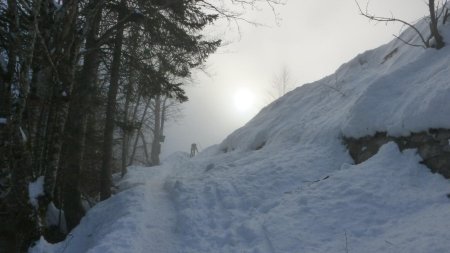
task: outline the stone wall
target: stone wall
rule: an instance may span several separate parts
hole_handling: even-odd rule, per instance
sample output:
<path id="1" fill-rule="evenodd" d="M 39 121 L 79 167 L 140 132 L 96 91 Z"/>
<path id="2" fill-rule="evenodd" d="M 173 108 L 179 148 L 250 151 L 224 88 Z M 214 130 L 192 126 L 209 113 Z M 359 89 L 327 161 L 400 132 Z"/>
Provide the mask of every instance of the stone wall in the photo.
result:
<path id="1" fill-rule="evenodd" d="M 432 172 L 441 174 L 446 178 L 450 178 L 450 129 L 431 129 L 426 132 L 413 133 L 408 136 L 396 137 L 389 136 L 384 132 L 378 132 L 372 136 L 366 136 L 359 139 L 343 137 L 343 142 L 347 147 L 351 156 L 356 164 L 363 162 L 376 154 L 381 146 L 387 142 L 394 141 L 399 146 L 400 150 L 409 149 L 417 149 L 418 153 L 423 159 L 422 163 L 426 165 Z"/>

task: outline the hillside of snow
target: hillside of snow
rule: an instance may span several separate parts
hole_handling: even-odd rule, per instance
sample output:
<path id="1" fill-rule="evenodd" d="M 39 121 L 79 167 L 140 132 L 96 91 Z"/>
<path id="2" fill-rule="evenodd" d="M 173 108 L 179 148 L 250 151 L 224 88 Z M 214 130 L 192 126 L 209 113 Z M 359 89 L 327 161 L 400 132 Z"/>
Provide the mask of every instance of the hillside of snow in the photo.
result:
<path id="1" fill-rule="evenodd" d="M 450 182 L 422 165 L 420 156 L 413 150 L 400 151 L 394 142 L 383 146 L 376 155 L 361 164 L 355 165 L 342 142 L 342 137 L 362 137 L 382 130 L 396 137 L 433 128 L 450 128 L 450 24 L 440 27 L 447 45 L 442 50 L 426 49 L 408 46 L 397 40 L 361 54 L 341 67 L 332 75 L 313 83 L 303 85 L 265 108 L 247 124 L 230 135 L 220 144 L 210 147 L 192 160 L 182 153 L 173 154 L 162 166 L 148 168 L 132 167 L 127 175 L 118 184 L 120 191 L 110 199 L 100 203 L 90 210 L 79 226 L 72 231 L 65 241 L 52 245 L 41 239 L 30 253 L 65 253 L 144 252 L 167 253 L 247 252 L 252 253 L 275 252 L 315 252 L 376 252 L 435 253 L 450 252 L 450 200 L 447 196 L 450 192 Z M 418 41 L 417 34 L 407 29 L 402 35 L 405 40 Z M 427 30 L 427 24 L 423 21 L 416 26 L 423 31 Z"/>

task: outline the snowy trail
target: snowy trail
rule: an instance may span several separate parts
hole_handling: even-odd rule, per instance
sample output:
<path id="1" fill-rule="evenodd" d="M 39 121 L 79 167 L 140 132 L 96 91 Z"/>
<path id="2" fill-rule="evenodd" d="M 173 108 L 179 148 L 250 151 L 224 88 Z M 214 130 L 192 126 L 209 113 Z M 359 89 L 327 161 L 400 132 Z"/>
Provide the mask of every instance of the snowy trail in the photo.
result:
<path id="1" fill-rule="evenodd" d="M 129 173 L 118 183 L 119 191 L 115 195 L 106 201 L 100 202 L 82 219 L 81 224 L 70 233 L 65 241 L 52 245 L 41 239 L 37 246 L 30 250 L 30 253 L 119 253 L 131 252 L 138 253 L 154 252 L 159 253 L 179 252 L 178 247 L 178 239 L 175 232 L 176 220 L 176 214 L 172 203 L 167 192 L 164 187 L 166 179 L 171 172 L 170 167 L 161 166 L 149 168 L 137 167 L 130 168 Z"/>
<path id="2" fill-rule="evenodd" d="M 78 252 L 98 253 L 103 252 L 119 253 L 128 252 L 144 253 L 149 252 L 178 252 L 177 248 L 178 246 L 175 230 L 176 222 L 176 214 L 172 203 L 167 192 L 164 188 L 165 182 L 171 173 L 171 167 L 159 166 L 150 168 L 136 167 L 130 168 L 125 178 L 121 180 L 118 186 L 121 191 L 114 196 L 119 200 L 123 200 L 118 203 L 107 206 L 104 209 L 116 211 L 117 210 L 123 210 L 112 217 L 110 227 L 105 227 L 103 236 L 99 232 L 99 239 L 92 239 L 96 241 L 95 246 Z M 100 216 L 105 210 L 98 212 Z M 91 219 L 94 220 L 99 217 L 95 217 Z"/>
<path id="3" fill-rule="evenodd" d="M 163 173 L 161 176 L 157 176 L 149 180 L 145 184 L 145 196 L 144 200 L 145 210 L 145 218 L 143 221 L 145 224 L 145 236 L 144 240 L 145 244 L 144 248 L 145 252 L 177 252 L 177 238 L 175 238 L 176 216 L 173 205 L 169 198 L 168 194 L 164 189 L 164 183 L 167 177 L 167 173 Z"/>

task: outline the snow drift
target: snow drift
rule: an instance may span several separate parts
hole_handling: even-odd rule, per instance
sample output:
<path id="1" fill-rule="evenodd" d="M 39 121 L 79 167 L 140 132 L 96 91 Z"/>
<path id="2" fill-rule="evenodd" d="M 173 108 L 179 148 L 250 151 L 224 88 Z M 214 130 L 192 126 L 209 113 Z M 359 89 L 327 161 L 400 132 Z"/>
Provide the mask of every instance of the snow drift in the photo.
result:
<path id="1" fill-rule="evenodd" d="M 91 209 L 78 227 L 74 229 L 65 241 L 55 245 L 48 244 L 42 239 L 30 252 L 168 252 L 196 253 L 203 252 L 385 252 L 450 252 L 450 201 L 446 196 L 450 191 L 450 183 L 440 175 L 433 174 L 422 164 L 415 150 L 400 152 L 395 143 L 385 144 L 375 156 L 363 163 L 354 165 L 341 141 L 343 136 L 360 137 L 382 131 L 395 137 L 432 128 L 450 128 L 450 45 L 440 50 L 409 47 L 396 39 L 383 46 L 366 52 L 340 67 L 334 74 L 316 82 L 303 85 L 265 108 L 250 122 L 227 137 L 221 144 L 210 147 L 194 159 L 178 154 L 159 167 L 145 168 L 130 168 L 130 172 L 120 184 L 121 192 Z M 446 42 L 450 43 L 450 25 L 441 27 Z M 407 29 L 402 36 L 408 40 L 417 40 L 417 35 Z M 426 22 L 417 24 L 422 31 L 426 31 Z"/>

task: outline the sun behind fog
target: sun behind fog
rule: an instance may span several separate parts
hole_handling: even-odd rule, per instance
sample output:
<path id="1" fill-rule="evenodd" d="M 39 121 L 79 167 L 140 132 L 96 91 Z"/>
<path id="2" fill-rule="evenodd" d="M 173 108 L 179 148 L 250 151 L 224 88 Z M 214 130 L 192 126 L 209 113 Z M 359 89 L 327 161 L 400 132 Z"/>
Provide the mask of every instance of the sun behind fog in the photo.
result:
<path id="1" fill-rule="evenodd" d="M 254 94 L 250 91 L 248 89 L 242 88 L 238 90 L 234 94 L 233 98 L 233 102 L 236 109 L 240 112 L 245 112 L 249 111 L 254 104 Z"/>

